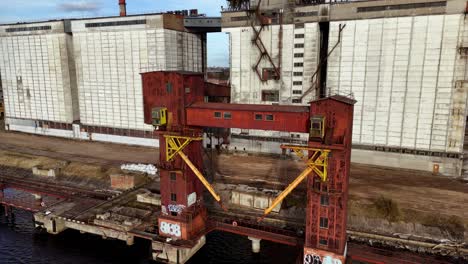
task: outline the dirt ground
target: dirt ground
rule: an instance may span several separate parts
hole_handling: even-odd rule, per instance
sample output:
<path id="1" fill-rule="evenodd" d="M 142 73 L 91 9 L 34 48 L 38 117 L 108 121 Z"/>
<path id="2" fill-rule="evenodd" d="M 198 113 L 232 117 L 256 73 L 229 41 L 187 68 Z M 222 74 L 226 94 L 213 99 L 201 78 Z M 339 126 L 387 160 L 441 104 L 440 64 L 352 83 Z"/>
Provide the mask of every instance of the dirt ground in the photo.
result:
<path id="1" fill-rule="evenodd" d="M 468 183 L 452 178 L 444 176 L 436 176 L 426 172 L 371 166 L 360 164 L 351 164 L 349 196 L 350 200 L 350 212 L 359 207 L 360 209 L 354 213 L 366 213 L 361 209 L 372 205 L 381 197 L 393 202 L 401 212 L 402 220 L 413 220 L 408 218 L 432 215 L 442 216 L 447 218 L 458 217 L 466 224 L 468 224 Z M 267 188 L 283 188 L 297 177 L 305 167 L 302 161 L 263 156 L 231 155 L 221 155 L 215 159 L 214 168 L 217 174 L 216 180 L 226 183 L 230 182 L 245 183 L 256 186 L 263 185 Z"/>
<path id="2" fill-rule="evenodd" d="M 0 150 L 3 150 L 28 154 L 45 156 L 53 158 L 64 159 L 71 161 L 83 162 L 88 163 L 106 165 L 112 165 L 124 163 L 155 163 L 159 153 L 157 149 L 153 148 L 94 142 L 73 140 L 51 137 L 32 135 L 20 133 L 0 132 Z"/>
<path id="3" fill-rule="evenodd" d="M 435 213 L 448 216 L 458 216 L 468 223 L 468 183 L 455 179 L 443 176 L 435 176 L 430 173 L 420 172 L 421 171 L 398 170 L 387 168 L 373 167 L 357 164 L 353 164 L 351 168 L 350 189 L 350 199 L 356 201 L 367 201 L 375 199 L 382 196 L 391 199 L 398 204 L 400 208 L 406 208 L 425 213 Z"/>
<path id="4" fill-rule="evenodd" d="M 352 164 L 351 169 L 349 193 L 351 208 L 371 205 L 381 196 L 394 202 L 400 210 L 425 214 L 459 217 L 464 223 L 468 223 L 468 184 L 449 177 L 437 176 L 424 172 L 370 166 L 358 164 Z M 0 150 L 45 156 L 80 162 L 104 165 L 114 165 L 127 162 L 134 163 L 157 163 L 158 149 L 105 143 L 79 141 L 30 135 L 19 133 L 10 133 L 0 132 Z M 215 181 L 227 183 L 243 183 L 259 187 L 281 189 L 288 185 L 301 171 L 304 167 L 302 161 L 269 156 L 262 156 L 222 154 L 223 155 L 214 155 L 212 159 L 206 158 L 205 166 L 210 166 L 215 172 Z"/>

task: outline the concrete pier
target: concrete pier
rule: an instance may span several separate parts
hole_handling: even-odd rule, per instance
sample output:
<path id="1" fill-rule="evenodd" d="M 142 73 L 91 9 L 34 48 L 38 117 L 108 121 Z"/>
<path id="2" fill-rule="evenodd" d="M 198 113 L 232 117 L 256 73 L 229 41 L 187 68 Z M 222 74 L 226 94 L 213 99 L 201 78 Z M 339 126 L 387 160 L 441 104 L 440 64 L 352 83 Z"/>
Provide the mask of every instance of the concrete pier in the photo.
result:
<path id="1" fill-rule="evenodd" d="M 171 264 L 182 264 L 187 262 L 206 242 L 206 237 L 202 236 L 193 247 L 189 248 L 185 248 L 177 247 L 166 242 L 154 241 L 152 245 L 153 254 L 152 252 L 153 260 Z"/>

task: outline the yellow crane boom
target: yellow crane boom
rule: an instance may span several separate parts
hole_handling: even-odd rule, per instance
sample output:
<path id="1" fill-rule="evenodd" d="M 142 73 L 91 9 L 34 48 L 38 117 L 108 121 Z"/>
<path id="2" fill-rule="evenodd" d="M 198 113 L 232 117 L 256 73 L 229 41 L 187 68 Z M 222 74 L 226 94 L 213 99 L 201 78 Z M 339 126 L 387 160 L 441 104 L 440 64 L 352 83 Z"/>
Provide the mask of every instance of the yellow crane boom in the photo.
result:
<path id="1" fill-rule="evenodd" d="M 282 192 L 280 194 L 272 203 L 271 206 L 265 209 L 264 214 L 265 215 L 269 214 L 278 204 L 304 180 L 312 171 L 313 170 L 311 167 L 307 167 L 288 187 Z"/>
<path id="2" fill-rule="evenodd" d="M 258 220 L 261 221 L 267 215 L 283 200 L 313 171 L 323 180 L 321 181 L 326 181 L 327 179 L 328 153 L 329 155 L 330 150 L 316 149 L 310 148 L 306 146 L 287 146 L 285 145 L 281 148 L 287 148 L 292 150 L 302 159 L 306 161 L 307 167 L 290 185 L 283 191 L 280 194 L 272 203 L 269 207 L 265 209 L 263 217 Z M 311 155 L 310 158 L 306 158 L 303 152 L 304 150 L 308 150 Z"/>
<path id="3" fill-rule="evenodd" d="M 212 186 L 198 169 L 183 152 L 183 150 L 191 141 L 198 140 L 203 140 L 199 137 L 192 137 L 169 135 L 164 135 L 166 142 L 166 160 L 169 161 L 173 159 L 178 154 L 184 161 L 189 167 L 210 193 L 213 197 L 220 205 L 225 211 L 226 209 L 221 202 L 221 199 Z"/>
<path id="4" fill-rule="evenodd" d="M 216 201 L 219 202 L 220 202 L 221 198 L 220 197 L 215 191 L 212 186 L 205 178 L 202 174 L 195 166 L 185 154 L 181 151 L 177 153 L 179 154 L 179 155 L 190 168 L 205 187 L 211 194 Z"/>

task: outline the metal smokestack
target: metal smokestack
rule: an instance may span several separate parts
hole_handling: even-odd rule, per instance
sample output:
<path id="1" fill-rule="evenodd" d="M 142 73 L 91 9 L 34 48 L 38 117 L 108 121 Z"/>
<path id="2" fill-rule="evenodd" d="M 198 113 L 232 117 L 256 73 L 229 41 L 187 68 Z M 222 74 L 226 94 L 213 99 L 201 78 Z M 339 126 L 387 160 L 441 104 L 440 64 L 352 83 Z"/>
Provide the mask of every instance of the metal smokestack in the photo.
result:
<path id="1" fill-rule="evenodd" d="M 126 1 L 124 0 L 119 0 L 120 16 L 126 16 Z"/>

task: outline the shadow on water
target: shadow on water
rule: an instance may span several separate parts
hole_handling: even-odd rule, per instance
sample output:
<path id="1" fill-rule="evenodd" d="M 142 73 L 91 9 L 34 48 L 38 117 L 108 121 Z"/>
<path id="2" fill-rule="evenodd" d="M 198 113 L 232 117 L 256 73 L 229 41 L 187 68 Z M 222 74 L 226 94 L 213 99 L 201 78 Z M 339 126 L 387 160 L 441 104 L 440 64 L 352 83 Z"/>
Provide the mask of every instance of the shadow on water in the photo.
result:
<path id="1" fill-rule="evenodd" d="M 13 210 L 14 218 L 4 216 L 3 210 L 0 208 L 0 263 L 4 264 L 23 263 L 31 264 L 94 263 L 130 263 L 134 264 L 155 263 L 149 260 L 151 256 L 150 251 L 150 243 L 145 240 L 135 239 L 135 245 L 129 247 L 123 241 L 111 240 L 103 240 L 101 237 L 87 234 L 81 234 L 77 231 L 68 230 L 58 235 L 50 235 L 42 231 L 36 230 L 34 227 L 31 213 L 19 210 Z M 188 263 L 192 264 L 203 263 L 236 263 L 240 264 L 261 263 L 279 263 L 283 264 L 294 263 L 296 258 L 300 251 L 299 249 L 265 241 L 261 241 L 261 251 L 258 255 L 251 252 L 251 241 L 245 237 L 221 232 L 213 232 L 207 235 L 207 243 Z"/>
<path id="2" fill-rule="evenodd" d="M 146 263 L 155 263 L 149 261 L 150 255 L 149 249 L 150 243 L 143 240 L 136 240 L 135 246 L 129 247 L 123 242 L 115 240 L 104 240 L 98 236 L 82 234 L 76 231 L 68 230 L 58 235 L 50 235 L 35 229 L 32 220 L 32 214 L 24 211 L 14 210 L 15 217 L 13 219 L 9 217 L 5 217 L 2 210 L 0 210 L 0 263 L 29 263 L 33 264 L 60 263 L 137 263 L 141 264 Z"/>
<path id="3" fill-rule="evenodd" d="M 207 235 L 207 242 L 205 246 L 187 263 L 192 264 L 200 263 L 215 264 L 244 264 L 265 263 L 291 264 L 295 263 L 297 256 L 301 252 L 299 248 L 292 247 L 263 240 L 261 242 L 261 251 L 257 254 L 252 252 L 251 241 L 245 237 L 233 234 L 221 232 L 213 232 Z"/>

